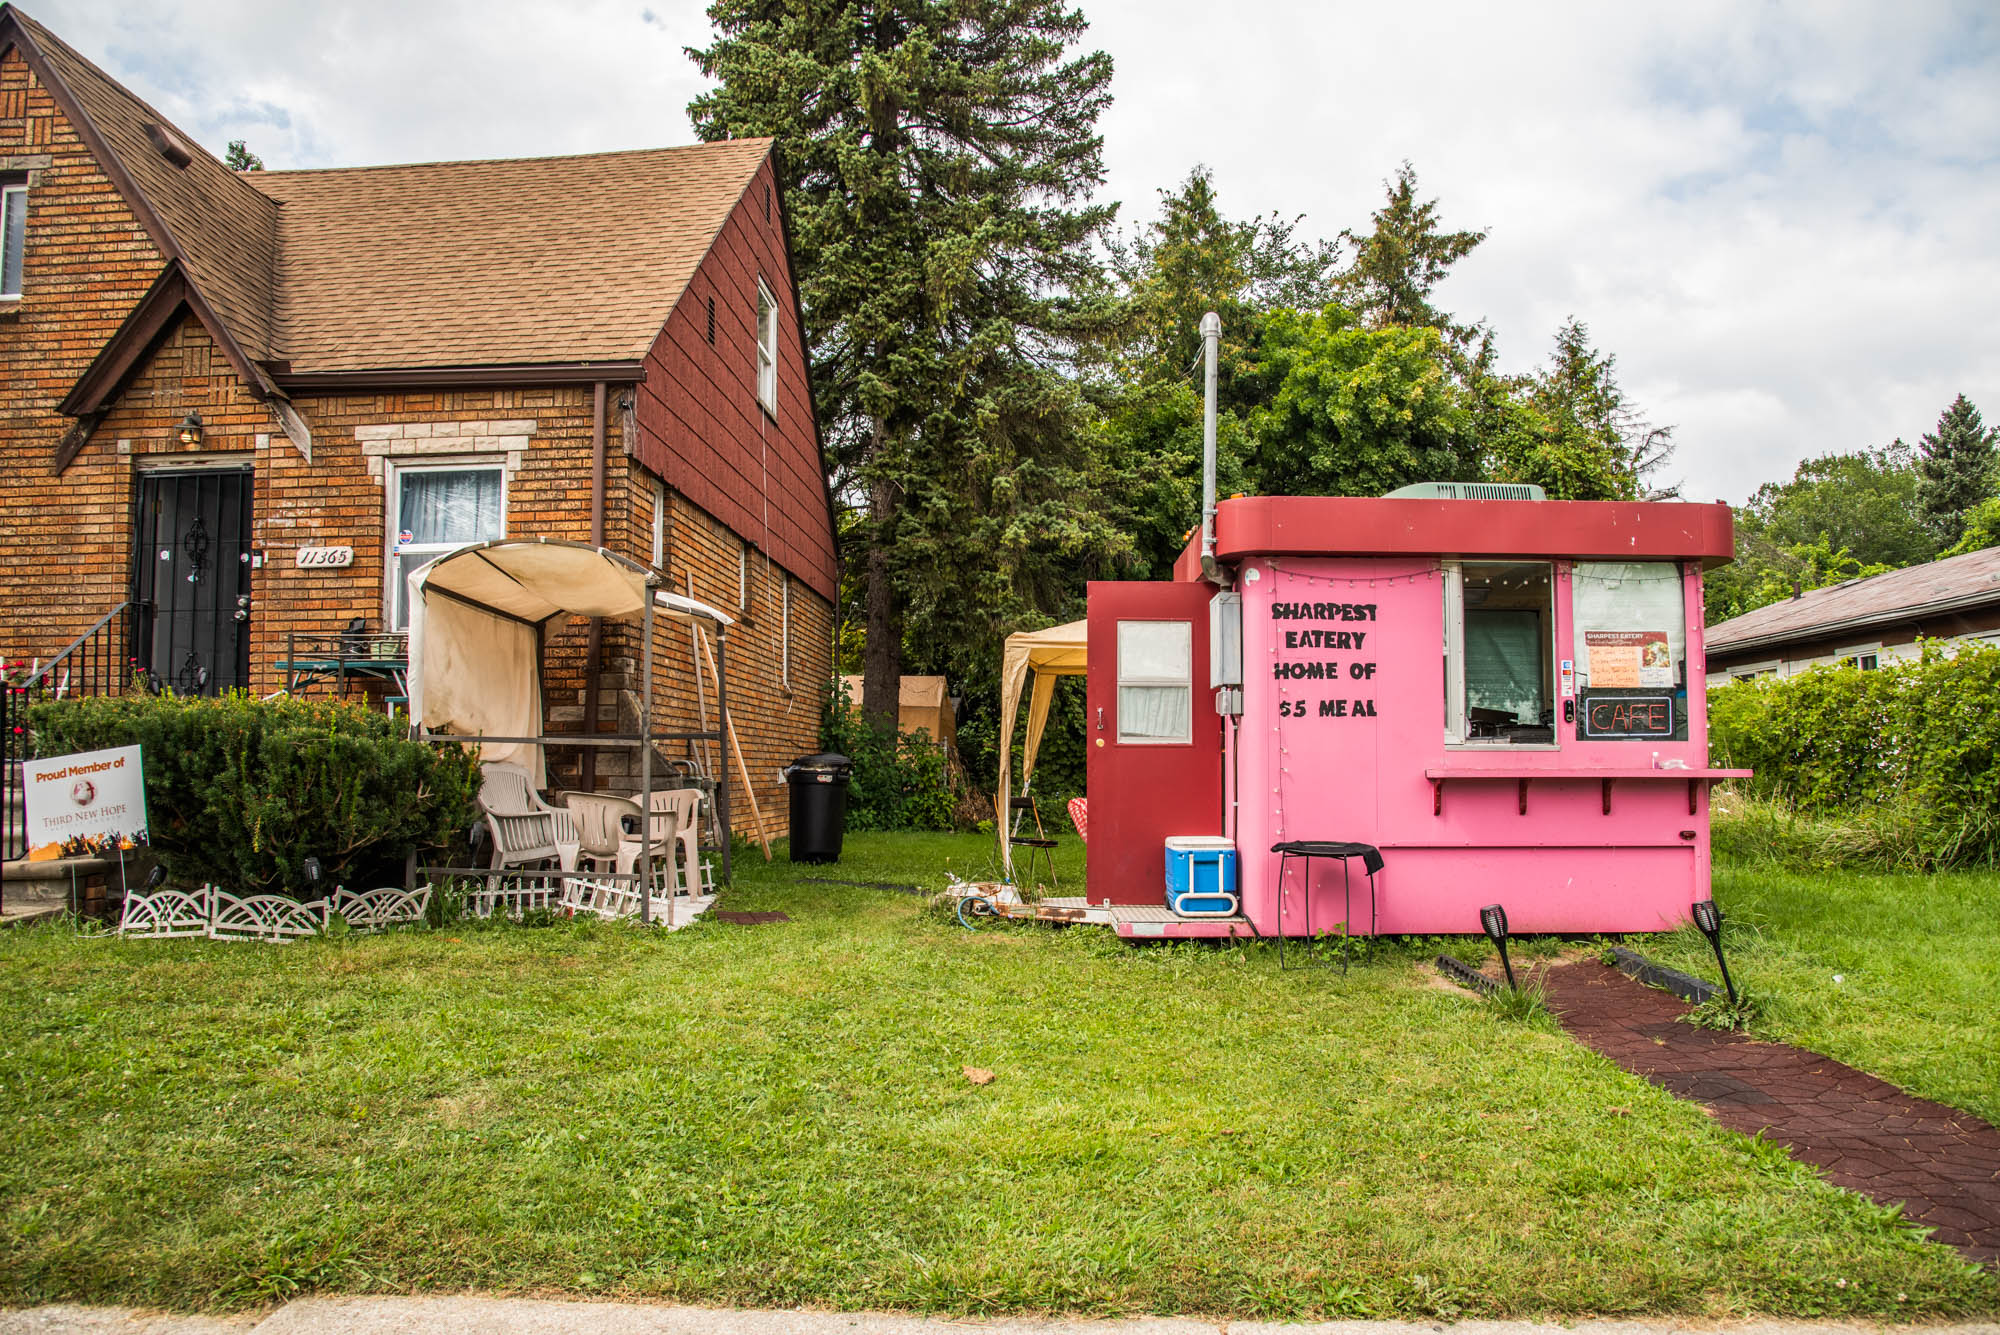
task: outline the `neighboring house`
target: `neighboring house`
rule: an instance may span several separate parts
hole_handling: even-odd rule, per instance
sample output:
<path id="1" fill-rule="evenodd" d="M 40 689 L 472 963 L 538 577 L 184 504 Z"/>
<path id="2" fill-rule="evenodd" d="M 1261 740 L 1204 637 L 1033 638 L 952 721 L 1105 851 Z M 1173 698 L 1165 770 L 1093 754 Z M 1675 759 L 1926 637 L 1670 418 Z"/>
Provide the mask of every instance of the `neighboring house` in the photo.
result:
<path id="1" fill-rule="evenodd" d="M 1991 548 L 1802 593 L 1709 627 L 1705 634 L 1709 685 L 1773 674 L 1789 676 L 1814 666 L 1847 663 L 1869 670 L 1919 653 L 1918 640 L 2000 643 L 2000 548 Z"/>
<path id="2" fill-rule="evenodd" d="M 837 585 L 833 531 L 770 140 L 558 158 L 236 174 L 27 15 L 0 3 L 0 581 L 0 649 L 8 658 L 52 657 L 109 614 L 140 669 L 183 690 L 279 690 L 289 633 L 397 629 L 405 615 L 402 576 L 450 544 L 509 536 L 595 541 L 659 568 L 670 584 L 731 612 L 728 696 L 765 812 L 784 820 L 776 767 L 815 745 Z M 607 727 L 638 653 L 637 631 L 609 623 L 595 664 L 587 622 L 550 627 L 547 676 L 551 727 L 579 727 L 593 689 Z M 664 727 L 693 730 L 701 708 L 687 631 L 661 632 L 661 677 L 680 684 Z M 347 566 L 303 566 L 301 550 L 351 548 Z"/>

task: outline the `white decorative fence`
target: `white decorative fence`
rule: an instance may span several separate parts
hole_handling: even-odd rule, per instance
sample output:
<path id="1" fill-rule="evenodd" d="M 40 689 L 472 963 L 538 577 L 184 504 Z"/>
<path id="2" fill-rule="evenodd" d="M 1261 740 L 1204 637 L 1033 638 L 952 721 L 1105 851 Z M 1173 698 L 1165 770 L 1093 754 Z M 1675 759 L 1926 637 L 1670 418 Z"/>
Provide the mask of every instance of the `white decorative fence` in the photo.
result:
<path id="1" fill-rule="evenodd" d="M 391 927 L 424 923 L 432 890 L 428 885 L 412 890 L 390 887 L 358 892 L 339 888 L 323 900 L 307 903 L 276 895 L 236 896 L 207 884 L 192 892 L 166 889 L 127 892 L 118 931 L 121 935 L 139 938 L 203 937 L 219 940 L 285 942 L 324 934 L 336 916 L 353 932 L 372 932 Z"/>

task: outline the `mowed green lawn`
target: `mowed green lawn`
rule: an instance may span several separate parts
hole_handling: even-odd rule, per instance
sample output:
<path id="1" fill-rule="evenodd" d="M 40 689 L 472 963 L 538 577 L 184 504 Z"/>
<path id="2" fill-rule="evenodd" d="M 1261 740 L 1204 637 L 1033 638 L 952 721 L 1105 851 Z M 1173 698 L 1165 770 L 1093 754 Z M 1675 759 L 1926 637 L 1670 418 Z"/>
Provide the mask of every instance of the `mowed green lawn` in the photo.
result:
<path id="1" fill-rule="evenodd" d="M 245 1306 L 301 1292 L 481 1288 L 756 1305 L 1277 1316 L 1649 1313 L 1964 1314 L 2000 1308 L 2000 1285 L 1878 1209 L 1609 1065 L 1546 1026 L 1502 1021 L 1468 994 L 1436 985 L 1419 944 L 1379 951 L 1344 979 L 1334 970 L 1281 973 L 1270 951 L 1125 946 L 1093 928 L 959 930 L 904 893 L 802 879 L 942 882 L 945 867 L 976 874 L 991 855 L 972 837 L 850 837 L 847 861 L 818 871 L 747 859 L 726 907 L 785 910 L 792 922 L 751 928 L 712 922 L 672 936 L 612 925 L 463 929 L 279 946 L 95 939 L 53 929 L 0 932 L 0 1301 L 94 1300 L 190 1307 Z"/>

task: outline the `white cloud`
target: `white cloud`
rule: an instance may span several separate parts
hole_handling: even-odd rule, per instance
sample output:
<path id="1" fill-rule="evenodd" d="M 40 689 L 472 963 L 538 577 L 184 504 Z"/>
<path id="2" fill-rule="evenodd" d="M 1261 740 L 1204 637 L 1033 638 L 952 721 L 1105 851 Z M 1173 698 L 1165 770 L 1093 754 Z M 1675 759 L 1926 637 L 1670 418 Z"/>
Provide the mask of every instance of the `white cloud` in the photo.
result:
<path id="1" fill-rule="evenodd" d="M 1492 237 L 1447 283 L 1442 299 L 1460 315 L 1490 319 L 1510 367 L 1542 359 L 1558 322 L 1574 313 L 1619 360 L 1623 382 L 1656 421 L 1678 425 L 1687 495 L 1739 499 L 1807 454 L 1915 437 L 1960 390 L 2000 420 L 2000 20 L 1979 4 L 1603 4 L 1217 5 L 1208 0 L 1080 0 L 1119 71 L 1106 120 L 1107 192 L 1136 221 L 1198 161 L 1210 164 L 1231 213 L 1306 213 L 1309 234 L 1364 227 L 1386 176 L 1409 157 L 1452 227 L 1490 227 Z M 701 6 L 664 0 L 587 0 L 555 8 L 509 0 L 313 5 L 224 0 L 30 0 L 30 11 L 213 148 L 242 137 L 275 168 L 590 151 L 689 142 L 685 107 L 702 82 L 681 49 L 709 39 Z"/>

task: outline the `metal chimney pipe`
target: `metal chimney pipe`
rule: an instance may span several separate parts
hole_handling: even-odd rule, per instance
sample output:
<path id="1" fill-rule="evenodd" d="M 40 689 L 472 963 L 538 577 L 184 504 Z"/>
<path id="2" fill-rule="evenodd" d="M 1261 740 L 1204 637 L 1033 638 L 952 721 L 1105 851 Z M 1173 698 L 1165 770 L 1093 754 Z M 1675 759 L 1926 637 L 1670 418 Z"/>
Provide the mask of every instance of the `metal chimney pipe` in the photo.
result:
<path id="1" fill-rule="evenodd" d="M 1216 532 L 1217 490 L 1217 438 L 1218 360 L 1221 323 L 1218 313 L 1210 311 L 1201 318 L 1200 329 L 1204 352 L 1203 485 L 1202 531 L 1200 561 L 1202 578 L 1220 586 L 1226 583 L 1214 556 Z"/>

